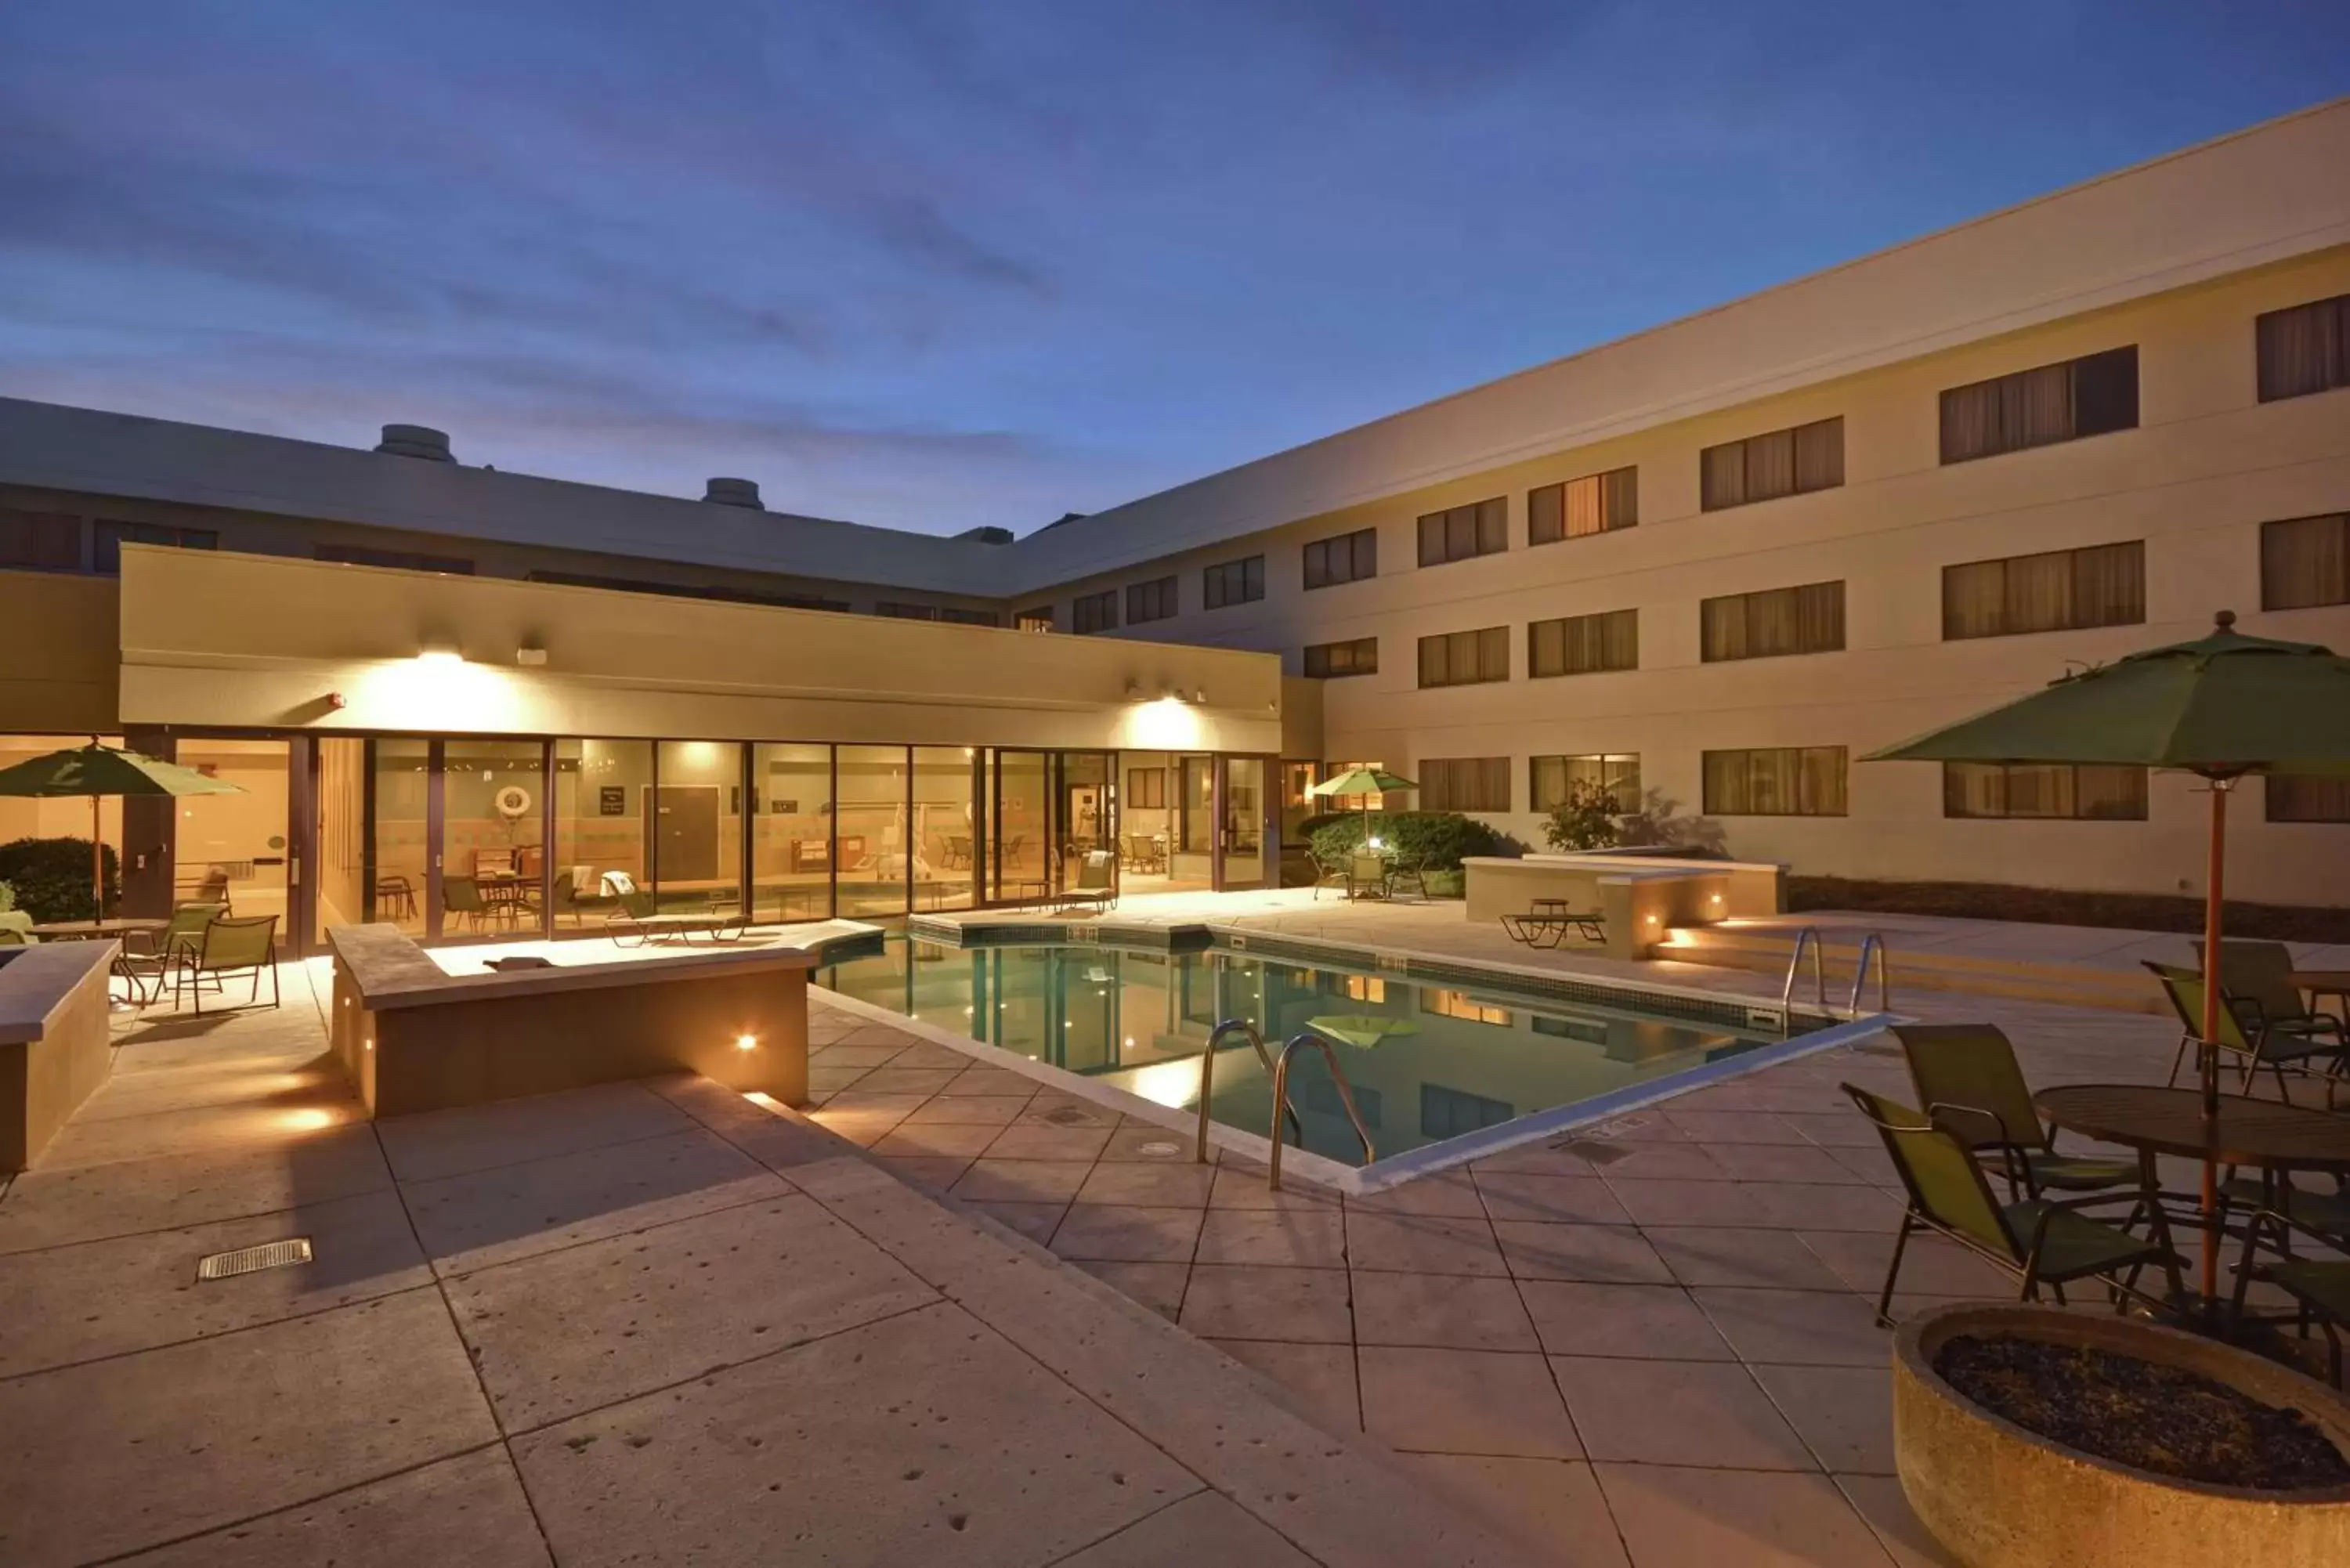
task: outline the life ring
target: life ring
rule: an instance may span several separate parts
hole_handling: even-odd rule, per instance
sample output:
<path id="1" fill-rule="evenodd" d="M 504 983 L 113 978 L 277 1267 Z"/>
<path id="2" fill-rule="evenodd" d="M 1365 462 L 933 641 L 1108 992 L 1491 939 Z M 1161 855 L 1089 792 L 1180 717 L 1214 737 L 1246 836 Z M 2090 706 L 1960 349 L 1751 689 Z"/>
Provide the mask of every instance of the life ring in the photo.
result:
<path id="1" fill-rule="evenodd" d="M 494 808 L 500 815 L 508 819 L 518 819 L 528 814 L 532 807 L 532 799 L 529 792 L 520 785 L 509 784 L 498 790 L 494 798 Z"/>

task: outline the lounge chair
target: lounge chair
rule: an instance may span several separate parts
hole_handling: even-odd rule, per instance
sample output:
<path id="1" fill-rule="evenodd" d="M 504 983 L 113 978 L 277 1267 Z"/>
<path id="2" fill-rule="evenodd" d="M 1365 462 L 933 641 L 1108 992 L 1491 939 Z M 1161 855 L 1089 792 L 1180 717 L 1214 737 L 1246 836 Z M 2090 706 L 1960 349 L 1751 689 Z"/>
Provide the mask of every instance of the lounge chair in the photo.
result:
<path id="1" fill-rule="evenodd" d="M 2062 1200 L 2033 1198 L 2002 1205 L 1993 1197 L 1981 1166 L 1963 1139 L 1914 1110 L 1846 1083 L 1840 1086 L 1876 1127 L 1908 1197 L 1876 1311 L 1879 1325 L 1891 1326 L 1890 1306 L 1908 1240 L 1918 1229 L 1942 1235 L 2020 1280 L 2020 1300 L 2037 1301 L 2043 1286 L 2063 1304 L 2064 1285 L 2085 1279 L 2099 1280 L 2114 1293 L 2117 1312 L 2130 1296 L 2158 1307 L 2161 1302 L 2136 1289 L 2137 1276 L 2148 1262 L 2162 1266 L 2175 1293 L 2180 1289 L 2179 1261 L 2170 1247 L 2166 1218 L 2151 1194 L 2112 1194 Z M 2085 1216 L 2085 1209 L 2126 1202 L 2131 1207 L 2124 1228 Z M 2144 1221 L 2150 1240 L 2130 1234 L 2126 1227 Z"/>
<path id="2" fill-rule="evenodd" d="M 714 908 L 700 911 L 662 911 L 651 890 L 633 886 L 615 894 L 616 907 L 607 918 L 607 929 L 618 946 L 640 946 L 650 942 L 674 940 L 690 943 L 696 936 L 707 937 L 712 943 L 738 940 L 747 928 L 747 916 L 741 904 L 726 909 Z"/>
<path id="3" fill-rule="evenodd" d="M 2091 1191 L 2137 1182 L 2140 1166 L 2134 1158 L 2092 1158 L 2056 1152 L 2053 1132 L 2041 1123 L 2009 1038 L 1991 1024 L 1902 1025 L 1891 1029 L 1901 1044 L 1917 1094 L 1929 1117 L 1959 1137 L 1980 1159 L 1995 1157 L 2013 1199 L 2038 1198 L 2044 1189 Z"/>
<path id="4" fill-rule="evenodd" d="M 1076 888 L 1064 890 L 1053 902 L 1055 912 L 1069 912 L 1082 908 L 1100 914 L 1114 906 L 1117 897 L 1115 870 L 1116 856 L 1107 850 L 1092 850 L 1085 853 L 1079 864 Z"/>
<path id="5" fill-rule="evenodd" d="M 2239 1092 L 2249 1095 L 2261 1067 L 2271 1069 L 2282 1099 L 2292 1099 L 2284 1075 L 2287 1069 L 2306 1076 L 2328 1078 L 2328 1103 L 2344 1067 L 2344 1047 L 2307 1033 L 2264 1026 L 2248 1033 L 2236 995 L 2226 988 L 2227 975 L 2222 957 L 2222 1004 L 2217 1013 L 2219 1039 L 2212 1043 L 2220 1052 L 2239 1058 L 2242 1064 Z M 2175 1085 L 2189 1048 L 2199 1040 L 2203 1024 L 2204 982 L 2200 971 L 2149 961 L 2142 961 L 2161 984 L 2184 1031 L 2167 1081 Z"/>
<path id="6" fill-rule="evenodd" d="M 250 971 L 253 989 L 248 1005 L 258 1003 L 258 981 L 265 970 L 272 982 L 272 1009 L 282 1004 L 273 941 L 278 916 L 269 916 L 212 919 L 204 927 L 198 943 L 182 950 L 174 972 L 175 1007 L 182 990 L 193 993 L 194 1012 L 201 1016 L 203 985 L 208 978 L 216 991 L 221 989 L 224 976 Z"/>

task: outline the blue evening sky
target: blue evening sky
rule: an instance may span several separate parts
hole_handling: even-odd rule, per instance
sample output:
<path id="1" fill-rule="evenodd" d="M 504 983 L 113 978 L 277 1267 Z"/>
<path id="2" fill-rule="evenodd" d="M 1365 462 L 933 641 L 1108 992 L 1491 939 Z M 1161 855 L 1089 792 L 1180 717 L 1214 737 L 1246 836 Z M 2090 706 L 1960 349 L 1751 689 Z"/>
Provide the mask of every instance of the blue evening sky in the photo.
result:
<path id="1" fill-rule="evenodd" d="M 2350 91 L 2350 4 L 2283 0 L 1627 4 L 1484 0 L 0 0 L 0 392 L 365 445 L 387 420 L 444 426 L 464 462 L 685 494 L 713 472 L 757 478 L 772 506 L 939 532 L 1093 510 L 1667 320 L 1998 207 Z"/>

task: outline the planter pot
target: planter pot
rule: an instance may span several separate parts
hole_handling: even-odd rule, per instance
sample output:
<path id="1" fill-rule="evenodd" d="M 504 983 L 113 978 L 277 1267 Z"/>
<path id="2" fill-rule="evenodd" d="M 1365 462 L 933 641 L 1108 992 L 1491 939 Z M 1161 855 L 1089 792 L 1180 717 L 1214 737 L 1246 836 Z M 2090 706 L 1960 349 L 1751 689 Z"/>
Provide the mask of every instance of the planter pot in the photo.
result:
<path id="1" fill-rule="evenodd" d="M 2014 1304 L 1947 1306 L 1908 1320 L 1894 1339 L 1893 1393 L 1897 1465 L 1905 1493 L 1924 1526 L 1969 1568 L 2090 1568 L 2107 1563 L 2140 1568 L 2337 1568 L 2350 1562 L 2350 1486 L 2300 1491 L 2260 1491 L 2178 1480 L 2114 1463 L 2042 1438 L 1985 1409 L 1954 1389 L 1933 1368 L 1937 1351 L 1953 1337 L 2011 1335 L 2048 1344 L 2093 1347 L 2197 1373 L 2265 1404 L 2300 1408 L 2350 1456 L 2350 1407 L 2330 1389 L 2283 1366 L 2195 1335 L 2109 1314 Z"/>

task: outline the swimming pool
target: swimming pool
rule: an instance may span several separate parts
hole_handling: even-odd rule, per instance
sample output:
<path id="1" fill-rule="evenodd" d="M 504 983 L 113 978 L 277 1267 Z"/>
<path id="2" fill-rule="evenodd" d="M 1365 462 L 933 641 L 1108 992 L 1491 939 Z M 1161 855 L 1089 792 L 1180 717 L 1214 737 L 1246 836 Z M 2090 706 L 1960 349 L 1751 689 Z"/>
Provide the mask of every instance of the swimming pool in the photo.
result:
<path id="1" fill-rule="evenodd" d="M 1201 1047 L 1217 1021 L 1241 1017 L 1257 1024 L 1271 1051 L 1303 1031 L 1332 1044 L 1370 1133 L 1378 1161 L 1562 1107 L 1608 1101 L 1762 1049 L 1785 1046 L 1785 1036 L 1638 1010 L 1546 997 L 1492 984 L 1223 950 L 1170 951 L 1082 945 L 960 947 L 893 935 L 879 951 L 820 968 L 817 982 L 842 994 L 1131 1093 L 1164 1107 L 1196 1111 Z M 1307 1151 L 1357 1168 L 1364 1159 L 1320 1054 L 1305 1052 L 1293 1064 L 1289 1089 Z M 1217 1049 L 1211 1119 L 1263 1138 L 1273 1105 L 1269 1077 L 1244 1038 L 1229 1034 Z"/>

